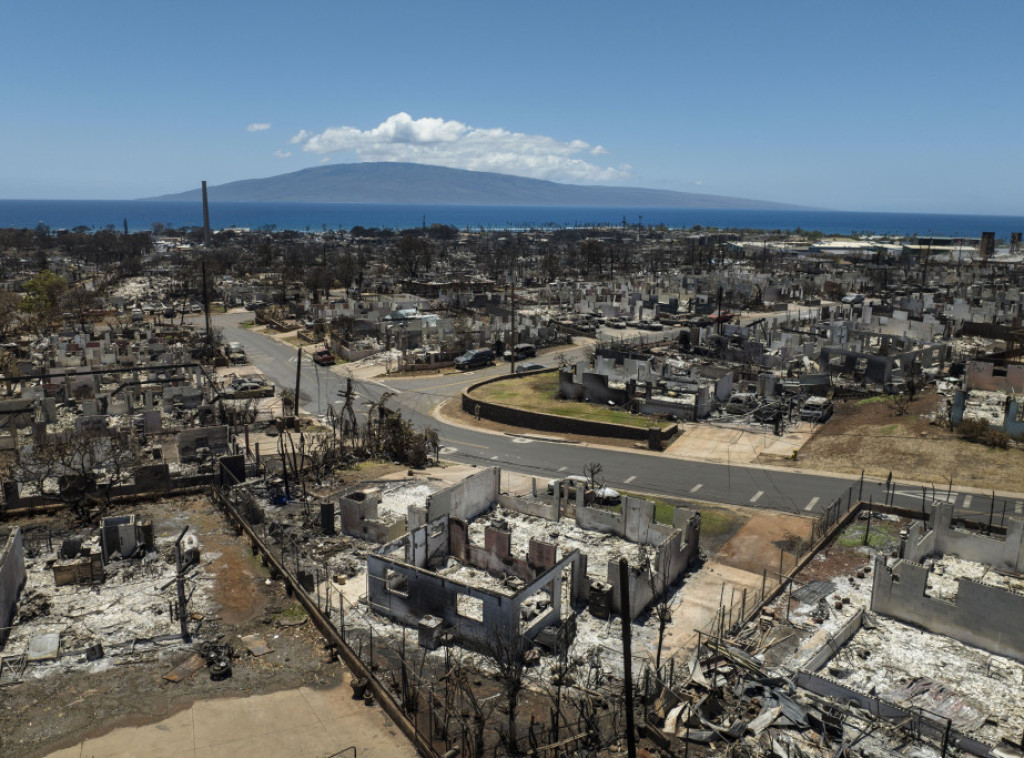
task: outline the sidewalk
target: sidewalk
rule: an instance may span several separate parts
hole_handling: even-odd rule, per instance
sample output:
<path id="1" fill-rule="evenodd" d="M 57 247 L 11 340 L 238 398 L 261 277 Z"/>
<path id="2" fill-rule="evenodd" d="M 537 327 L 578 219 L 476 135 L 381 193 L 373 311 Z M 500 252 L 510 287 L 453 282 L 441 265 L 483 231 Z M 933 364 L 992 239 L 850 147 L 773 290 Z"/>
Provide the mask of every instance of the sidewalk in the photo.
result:
<path id="1" fill-rule="evenodd" d="M 124 727 L 50 754 L 49 758 L 127 758 L 141 755 L 154 758 L 195 756 L 205 758 L 270 758 L 286 755 L 326 758 L 354 746 L 361 758 L 374 757 L 415 758 L 417 753 L 379 707 L 366 707 L 361 701 L 353 700 L 348 675 L 343 685 L 324 690 L 304 688 L 244 698 L 226 698 L 198 701 L 189 708 L 161 721 L 137 727 Z"/>

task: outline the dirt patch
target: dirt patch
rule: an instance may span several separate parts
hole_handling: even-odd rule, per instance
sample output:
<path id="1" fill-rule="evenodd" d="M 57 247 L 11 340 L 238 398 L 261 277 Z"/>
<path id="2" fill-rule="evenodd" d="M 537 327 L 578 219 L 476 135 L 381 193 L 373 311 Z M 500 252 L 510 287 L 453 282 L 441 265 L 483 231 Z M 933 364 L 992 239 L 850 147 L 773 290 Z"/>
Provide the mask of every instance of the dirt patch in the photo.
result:
<path id="1" fill-rule="evenodd" d="M 747 521 L 731 539 L 723 545 L 714 558 L 719 563 L 759 574 L 765 569 L 771 574 L 778 572 L 781 552 L 784 566 L 783 571 L 788 571 L 795 563 L 794 550 L 797 555 L 803 552 L 802 548 L 810 534 L 813 522 L 811 518 L 766 511 L 753 511 Z"/>
<path id="2" fill-rule="evenodd" d="M 944 418 L 946 398 L 931 391 L 922 394 L 910 404 L 905 415 L 897 416 L 894 404 L 888 400 L 837 402 L 835 415 L 803 446 L 796 462 L 783 457 L 761 455 L 759 461 L 773 465 L 857 475 L 863 470 L 868 477 L 885 479 L 890 471 L 896 479 L 947 484 L 952 474 L 954 487 L 958 485 L 1004 491 L 1024 491 L 1024 455 L 1018 447 L 1003 450 L 961 440 L 955 433 L 933 422 L 932 417 Z"/>

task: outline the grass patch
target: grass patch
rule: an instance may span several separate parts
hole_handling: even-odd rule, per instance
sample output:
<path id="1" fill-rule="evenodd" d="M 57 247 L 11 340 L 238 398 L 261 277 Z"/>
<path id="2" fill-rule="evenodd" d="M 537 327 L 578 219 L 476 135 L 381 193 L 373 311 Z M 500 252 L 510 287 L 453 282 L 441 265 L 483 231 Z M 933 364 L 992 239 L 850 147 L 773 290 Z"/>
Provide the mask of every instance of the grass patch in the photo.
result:
<path id="1" fill-rule="evenodd" d="M 700 506 L 694 503 L 681 504 L 677 505 L 660 498 L 629 492 L 621 492 L 631 497 L 647 500 L 655 504 L 655 522 L 671 525 L 673 523 L 674 513 L 677 507 L 689 507 L 699 511 L 701 515 L 701 523 L 700 532 L 702 538 L 712 538 L 731 537 L 746 520 L 744 516 L 731 510 L 704 505 Z M 621 506 L 608 507 L 616 513 L 621 512 Z"/>
<path id="2" fill-rule="evenodd" d="M 255 322 L 250 320 L 251 321 L 243 321 L 238 324 L 239 327 L 245 329 L 251 329 L 256 325 Z"/>
<path id="3" fill-rule="evenodd" d="M 878 433 L 882 435 L 891 436 L 902 430 L 902 425 L 898 423 L 893 423 L 879 428 Z"/>
<path id="4" fill-rule="evenodd" d="M 861 406 L 885 402 L 889 399 L 887 395 L 878 395 L 870 397 L 859 400 L 854 404 L 857 406 Z"/>
<path id="5" fill-rule="evenodd" d="M 724 509 L 708 508 L 700 508 L 701 518 L 701 537 L 718 537 L 732 534 L 745 519 L 741 515 Z"/>
<path id="6" fill-rule="evenodd" d="M 898 525 L 892 522 L 878 520 L 872 517 L 868 542 L 868 546 L 884 552 L 892 549 L 898 546 L 900 539 Z M 867 526 L 866 520 L 860 520 L 848 526 L 836 540 L 837 544 L 844 547 L 858 547 L 864 545 L 864 537 Z"/>
<path id="7" fill-rule="evenodd" d="M 511 377 L 505 380 L 488 384 L 473 391 L 472 397 L 485 401 L 514 407 L 518 409 L 545 413 L 584 420 L 619 424 L 642 428 L 650 427 L 648 417 L 631 414 L 623 410 L 584 402 L 557 399 L 558 377 L 557 371 L 535 376 Z"/>
<path id="8" fill-rule="evenodd" d="M 304 618 L 308 615 L 306 611 L 299 603 L 294 603 L 283 610 L 278 614 L 280 618 L 291 620 L 296 620 Z"/>

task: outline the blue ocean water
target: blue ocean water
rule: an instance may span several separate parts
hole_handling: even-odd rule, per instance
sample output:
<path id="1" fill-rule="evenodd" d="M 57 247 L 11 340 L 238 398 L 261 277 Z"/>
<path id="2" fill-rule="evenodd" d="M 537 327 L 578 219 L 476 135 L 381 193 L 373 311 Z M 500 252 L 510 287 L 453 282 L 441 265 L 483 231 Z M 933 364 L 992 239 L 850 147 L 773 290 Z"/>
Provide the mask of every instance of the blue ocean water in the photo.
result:
<path id="1" fill-rule="evenodd" d="M 211 225 L 215 228 L 240 227 L 257 228 L 270 226 L 279 230 L 319 231 L 360 226 L 399 229 L 440 222 L 461 228 L 505 229 L 604 225 L 621 226 L 625 218 L 627 224 L 665 225 L 671 228 L 709 227 L 793 230 L 799 228 L 830 233 L 872 232 L 882 234 L 956 236 L 978 237 L 983 231 L 994 231 L 997 238 L 1008 239 L 1011 232 L 1024 231 L 1024 216 L 1000 216 L 905 213 L 784 210 L 725 210 L 644 208 L 496 206 L 329 203 L 211 202 Z M 202 225 L 202 208 L 199 202 L 167 202 L 132 200 L 0 200 L 0 227 L 32 228 L 41 222 L 56 230 L 84 226 L 98 229 L 111 225 L 120 230 L 125 219 L 131 231 L 150 230 L 155 222 L 177 227 Z"/>

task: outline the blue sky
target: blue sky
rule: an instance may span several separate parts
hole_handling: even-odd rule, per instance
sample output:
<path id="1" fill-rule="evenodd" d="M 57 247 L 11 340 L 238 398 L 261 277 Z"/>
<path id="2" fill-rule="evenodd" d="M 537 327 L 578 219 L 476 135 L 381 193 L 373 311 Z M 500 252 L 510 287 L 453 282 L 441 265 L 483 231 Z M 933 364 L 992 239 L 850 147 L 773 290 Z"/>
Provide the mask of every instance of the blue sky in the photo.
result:
<path id="1" fill-rule="evenodd" d="M 132 198 L 186 190 L 206 179 L 213 184 L 292 171 L 326 162 L 411 160 L 583 183 L 608 183 L 720 194 L 849 210 L 1024 214 L 1024 55 L 1020 43 L 1024 6 L 1019 0 L 835 2 L 619 2 L 391 2 L 387 3 L 295 2 L 24 2 L 5 5 L 0 61 L 0 198 Z"/>

